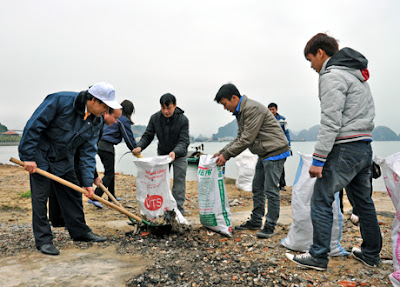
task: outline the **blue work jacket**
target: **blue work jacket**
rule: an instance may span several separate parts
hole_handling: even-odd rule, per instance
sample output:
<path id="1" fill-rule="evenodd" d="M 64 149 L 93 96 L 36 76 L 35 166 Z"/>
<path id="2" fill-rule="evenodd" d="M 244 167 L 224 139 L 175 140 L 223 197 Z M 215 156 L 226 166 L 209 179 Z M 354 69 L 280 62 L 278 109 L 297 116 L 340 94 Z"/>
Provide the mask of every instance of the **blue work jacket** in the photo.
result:
<path id="1" fill-rule="evenodd" d="M 61 92 L 48 95 L 42 103 L 35 111 L 26 124 L 19 146 L 19 156 L 22 161 L 35 161 L 38 167 L 44 170 L 49 171 L 58 176 L 62 176 L 74 169 L 74 159 L 75 153 L 80 157 L 80 170 L 82 174 L 82 183 L 84 187 L 92 187 L 96 163 L 95 156 L 97 152 L 97 143 L 103 119 L 92 114 L 84 121 L 86 102 L 86 98 L 87 90 L 79 93 L 75 92 Z"/>

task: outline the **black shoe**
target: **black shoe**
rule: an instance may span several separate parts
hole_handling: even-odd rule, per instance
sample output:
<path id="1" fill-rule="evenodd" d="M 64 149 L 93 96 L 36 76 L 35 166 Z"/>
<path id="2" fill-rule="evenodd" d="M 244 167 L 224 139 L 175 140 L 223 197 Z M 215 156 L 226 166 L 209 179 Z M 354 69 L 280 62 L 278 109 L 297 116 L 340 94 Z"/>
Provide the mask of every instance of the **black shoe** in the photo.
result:
<path id="1" fill-rule="evenodd" d="M 102 237 L 93 233 L 94 232 L 89 232 L 84 235 L 73 239 L 75 241 L 93 242 L 103 242 L 107 240 L 107 238 L 106 237 Z"/>
<path id="2" fill-rule="evenodd" d="M 57 227 L 65 227 L 65 223 L 60 221 L 61 222 L 52 222 L 51 220 L 51 226 L 56 228 Z"/>
<path id="3" fill-rule="evenodd" d="M 255 235 L 259 238 L 268 238 L 272 237 L 275 233 L 274 232 L 274 227 L 266 226 L 263 227 L 265 228 L 261 230 Z"/>
<path id="4" fill-rule="evenodd" d="M 303 254 L 297 255 L 295 255 L 288 253 L 285 254 L 288 259 L 302 267 L 315 269 L 316 270 L 323 271 L 327 270 L 327 267 L 328 263 L 321 260 L 319 260 L 313 257 L 312 256 L 309 252 Z"/>
<path id="5" fill-rule="evenodd" d="M 371 261 L 373 260 L 368 259 L 363 255 L 361 250 L 359 248 L 353 247 L 352 252 L 353 253 L 351 253 L 353 257 L 361 262 L 365 265 L 372 268 L 377 267 L 378 267 L 380 262 L 379 261 L 375 262 Z"/>
<path id="6" fill-rule="evenodd" d="M 246 223 L 236 226 L 235 227 L 236 230 L 259 230 L 261 227 L 262 226 L 258 226 L 253 224 L 249 221 L 244 222 Z"/>
<path id="7" fill-rule="evenodd" d="M 36 248 L 41 251 L 43 254 L 50 255 L 59 255 L 60 252 L 59 251 L 57 248 L 55 248 L 53 244 L 45 244 Z"/>

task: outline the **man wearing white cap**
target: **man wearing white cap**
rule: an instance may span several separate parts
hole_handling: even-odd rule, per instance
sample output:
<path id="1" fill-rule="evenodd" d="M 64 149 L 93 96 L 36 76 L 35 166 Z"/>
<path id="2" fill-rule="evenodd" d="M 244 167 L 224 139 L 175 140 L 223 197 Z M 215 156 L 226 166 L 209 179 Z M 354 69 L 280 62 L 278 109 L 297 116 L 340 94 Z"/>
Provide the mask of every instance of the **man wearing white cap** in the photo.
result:
<path id="1" fill-rule="evenodd" d="M 45 254 L 58 255 L 59 251 L 54 246 L 52 242 L 52 234 L 47 214 L 47 202 L 51 187 L 53 185 L 71 238 L 75 241 L 82 241 L 103 242 L 107 238 L 96 235 L 86 224 L 83 211 L 81 193 L 44 177 L 36 173 L 38 167 L 71 182 L 79 185 L 74 169 L 74 157 L 77 153 L 80 158 L 80 170 L 82 174 L 82 182 L 88 193 L 89 198 L 94 194 L 93 183 L 97 149 L 96 145 L 103 120 L 101 116 L 110 108 L 121 109 L 121 107 L 115 98 L 115 89 L 108 83 L 102 82 L 94 85 L 87 90 L 80 92 L 60 92 L 48 95 L 42 103 L 35 111 L 26 124 L 19 146 L 19 155 L 24 164 L 24 168 L 31 173 L 30 176 L 33 230 L 37 249 Z"/>

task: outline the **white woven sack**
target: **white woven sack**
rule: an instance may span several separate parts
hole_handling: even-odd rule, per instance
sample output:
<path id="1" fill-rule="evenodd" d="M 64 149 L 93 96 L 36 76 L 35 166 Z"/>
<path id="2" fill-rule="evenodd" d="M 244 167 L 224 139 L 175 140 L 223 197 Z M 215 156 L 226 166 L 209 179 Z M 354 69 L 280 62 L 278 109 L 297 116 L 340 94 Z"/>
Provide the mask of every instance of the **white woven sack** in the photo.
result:
<path id="1" fill-rule="evenodd" d="M 310 178 L 308 171 L 312 163 L 312 156 L 299 153 L 300 159 L 295 181 L 292 190 L 292 223 L 287 237 L 282 239 L 281 244 L 287 248 L 292 250 L 304 252 L 308 251 L 313 241 L 313 229 L 310 211 L 311 213 L 311 198 L 316 178 Z M 335 199 L 332 205 L 333 213 L 333 220 L 330 249 L 332 250 L 327 254 L 330 256 L 344 256 L 349 254 L 340 244 L 341 235 L 343 224 L 343 216 L 340 209 L 338 193 L 335 194 Z"/>
<path id="2" fill-rule="evenodd" d="M 247 149 L 240 154 L 236 157 L 237 174 L 236 187 L 241 190 L 248 191 L 248 192 L 252 191 L 252 182 L 254 177 L 256 164 L 257 164 L 258 156 L 253 154 Z"/>
<path id="3" fill-rule="evenodd" d="M 394 286 L 400 286 L 400 238 L 399 234 L 400 230 L 400 223 L 399 219 L 400 209 L 400 153 L 396 153 L 385 158 L 382 158 L 378 156 L 375 156 L 374 160 L 381 168 L 382 174 L 387 191 L 391 199 L 396 210 L 396 215 L 394 218 L 392 226 L 391 238 L 393 258 L 393 262 L 394 272 L 388 276 Z"/>
<path id="4" fill-rule="evenodd" d="M 136 197 L 139 203 L 141 214 L 146 216 L 152 220 L 158 217 L 163 216 L 165 211 L 174 210 L 176 214 L 176 219 L 179 223 L 188 224 L 187 220 L 183 216 L 177 207 L 177 204 L 170 190 L 170 181 L 169 164 L 172 159 L 168 156 L 155 156 L 157 157 L 143 158 L 135 158 L 134 162 L 137 168 L 136 187 Z"/>
<path id="5" fill-rule="evenodd" d="M 212 230 L 230 237 L 232 236 L 232 222 L 228 198 L 225 187 L 224 178 L 221 167 L 217 166 L 216 162 L 217 158 L 212 158 L 212 155 L 201 155 L 198 167 L 198 197 L 200 221 L 202 225 Z"/>

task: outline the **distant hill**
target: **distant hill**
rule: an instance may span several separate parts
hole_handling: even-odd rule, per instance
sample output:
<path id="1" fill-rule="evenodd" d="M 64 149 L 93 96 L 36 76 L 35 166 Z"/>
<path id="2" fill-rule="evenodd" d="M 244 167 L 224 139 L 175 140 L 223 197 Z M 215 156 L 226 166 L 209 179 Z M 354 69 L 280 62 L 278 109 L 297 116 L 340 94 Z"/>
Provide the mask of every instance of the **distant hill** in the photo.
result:
<path id="1" fill-rule="evenodd" d="M 142 125 L 133 125 L 131 129 L 132 129 L 132 133 L 133 133 L 135 138 L 141 137 L 146 129 L 146 126 Z"/>
<path id="2" fill-rule="evenodd" d="M 308 129 L 304 129 L 299 132 L 290 131 L 291 141 L 316 141 L 317 139 L 319 129 L 320 125 L 316 125 Z M 376 126 L 372 133 L 374 140 L 379 141 L 400 141 L 400 135 L 397 135 L 394 131 L 389 128 L 385 126 Z M 212 141 L 218 141 L 219 139 L 233 137 L 231 138 L 235 138 L 237 134 L 237 123 L 235 119 L 233 121 L 226 125 L 218 129 L 218 133 L 212 135 Z"/>
<path id="3" fill-rule="evenodd" d="M 373 137 L 374 140 L 379 141 L 399 141 L 400 139 L 400 135 L 396 135 L 396 133 L 389 128 L 385 126 L 378 126 L 376 127 L 375 127 L 372 133 Z"/>
<path id="4" fill-rule="evenodd" d="M 316 141 L 319 130 L 320 125 L 316 125 L 307 130 L 306 129 L 302 130 L 298 133 L 292 132 L 294 133 L 290 133 L 291 139 L 293 141 Z"/>
<path id="5" fill-rule="evenodd" d="M 233 121 L 224 126 L 219 128 L 217 133 L 212 135 L 212 140 L 214 141 L 218 141 L 219 139 L 226 138 L 231 138 L 229 137 L 235 138 L 237 135 L 237 128 L 238 130 L 237 122 L 238 121 L 234 120 Z"/>
<path id="6" fill-rule="evenodd" d="M 3 126 L 0 122 L 0 134 L 1 134 L 8 131 L 8 129 L 4 124 Z"/>

